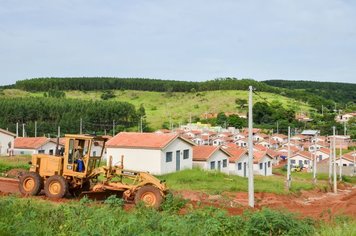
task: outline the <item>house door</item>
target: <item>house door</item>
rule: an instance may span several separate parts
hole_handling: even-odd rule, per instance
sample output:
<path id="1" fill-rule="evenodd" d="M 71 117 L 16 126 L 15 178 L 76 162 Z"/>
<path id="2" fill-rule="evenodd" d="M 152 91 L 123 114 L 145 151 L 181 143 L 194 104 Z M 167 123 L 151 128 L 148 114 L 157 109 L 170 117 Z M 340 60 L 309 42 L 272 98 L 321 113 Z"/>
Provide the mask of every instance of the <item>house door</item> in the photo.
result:
<path id="1" fill-rule="evenodd" d="M 301 160 L 299 160 L 299 167 L 303 167 L 303 161 Z"/>
<path id="2" fill-rule="evenodd" d="M 247 163 L 245 161 L 244 163 L 244 177 L 246 177 L 247 167 Z"/>
<path id="3" fill-rule="evenodd" d="M 265 161 L 264 166 L 264 175 L 267 176 L 267 163 Z"/>
<path id="4" fill-rule="evenodd" d="M 180 150 L 176 151 L 176 171 L 179 171 L 180 169 L 180 151 L 178 151 Z"/>
<path id="5" fill-rule="evenodd" d="M 222 170 L 221 169 L 221 161 L 218 161 L 218 171 Z"/>

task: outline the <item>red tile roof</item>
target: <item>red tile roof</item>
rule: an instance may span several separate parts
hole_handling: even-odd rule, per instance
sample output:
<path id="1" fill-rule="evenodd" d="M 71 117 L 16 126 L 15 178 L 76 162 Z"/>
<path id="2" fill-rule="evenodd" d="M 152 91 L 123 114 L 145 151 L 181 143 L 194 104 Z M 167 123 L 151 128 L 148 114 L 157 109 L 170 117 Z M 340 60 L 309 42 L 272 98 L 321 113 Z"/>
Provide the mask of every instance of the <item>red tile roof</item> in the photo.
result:
<path id="1" fill-rule="evenodd" d="M 25 149 L 36 149 L 42 146 L 51 141 L 52 142 L 50 138 L 44 137 L 19 137 L 15 139 L 14 144 L 14 148 Z"/>
<path id="2" fill-rule="evenodd" d="M 292 157 L 299 155 L 304 157 L 310 160 L 314 159 L 313 158 L 313 157 L 312 153 L 311 153 L 307 151 L 301 151 L 291 156 Z"/>
<path id="3" fill-rule="evenodd" d="M 107 147 L 122 148 L 126 147 L 130 148 L 135 148 L 158 149 L 162 149 L 174 140 L 179 138 L 188 143 L 194 145 L 193 143 L 184 138 L 172 133 L 167 134 L 153 133 L 145 133 L 125 132 L 121 132 L 115 136 L 107 142 Z"/>
<path id="4" fill-rule="evenodd" d="M 193 161 L 204 161 L 208 160 L 211 155 L 216 152 L 219 148 L 218 146 L 194 146 L 193 149 Z"/>
<path id="5" fill-rule="evenodd" d="M 346 154 L 343 154 L 343 158 L 349 161 L 353 162 L 354 160 L 354 156 L 356 159 L 356 152 L 354 151 L 352 152 L 350 152 Z"/>
<path id="6" fill-rule="evenodd" d="M 229 160 L 230 163 L 233 163 L 240 159 L 243 155 L 247 153 L 247 149 L 243 148 L 231 147 L 229 147 L 225 150 L 231 154 L 231 156 Z"/>

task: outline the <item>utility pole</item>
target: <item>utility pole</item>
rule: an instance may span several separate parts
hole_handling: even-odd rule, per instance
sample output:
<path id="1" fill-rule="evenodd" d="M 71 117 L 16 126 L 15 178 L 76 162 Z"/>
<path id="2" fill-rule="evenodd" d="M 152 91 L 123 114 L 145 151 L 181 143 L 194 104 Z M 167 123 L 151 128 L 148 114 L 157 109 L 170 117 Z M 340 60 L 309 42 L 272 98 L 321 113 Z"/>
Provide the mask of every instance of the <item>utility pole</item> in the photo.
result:
<path id="1" fill-rule="evenodd" d="M 35 121 L 35 137 L 37 137 L 37 121 Z"/>
<path id="2" fill-rule="evenodd" d="M 20 136 L 19 135 L 19 124 L 17 121 L 16 126 L 16 137 Z"/>
<path id="3" fill-rule="evenodd" d="M 334 152 L 333 159 L 333 187 L 334 193 L 337 193 L 337 187 L 336 166 L 336 147 L 335 126 L 333 126 L 333 154 Z"/>
<path id="4" fill-rule="evenodd" d="M 314 142 L 313 155 L 314 153 L 313 157 L 314 155 L 313 166 L 313 184 L 316 184 L 317 179 L 316 178 L 316 173 L 317 163 L 316 165 L 317 161 L 316 152 L 317 146 L 316 148 L 317 140 L 317 134 L 315 134 L 314 138 Z"/>
<path id="5" fill-rule="evenodd" d="M 330 186 L 332 186 L 332 159 L 333 153 L 332 149 L 333 150 L 332 142 L 330 139 L 329 149 L 330 147 L 329 156 L 329 179 L 328 177 L 329 181 Z"/>
<path id="6" fill-rule="evenodd" d="M 113 138 L 115 135 L 115 120 L 113 120 Z"/>
<path id="7" fill-rule="evenodd" d="M 80 134 L 82 134 L 82 127 L 83 129 L 82 122 L 82 118 L 80 118 Z"/>
<path id="8" fill-rule="evenodd" d="M 277 134 L 279 134 L 279 124 L 277 120 Z"/>
<path id="9" fill-rule="evenodd" d="M 287 165 L 287 186 L 288 190 L 290 190 L 291 184 L 291 177 L 290 162 L 290 158 L 291 154 L 290 153 L 290 135 L 291 137 L 290 130 L 290 125 L 288 128 L 288 148 Z"/>
<path id="10" fill-rule="evenodd" d="M 344 122 L 344 136 L 348 135 L 347 134 L 347 131 L 346 122 Z"/>
<path id="11" fill-rule="evenodd" d="M 140 131 L 142 134 L 143 130 L 143 124 L 142 117 L 141 115 L 140 122 Z"/>
<path id="12" fill-rule="evenodd" d="M 248 153 L 249 159 L 248 166 L 249 168 L 248 185 L 249 206 L 253 208 L 254 208 L 254 185 L 253 166 L 253 145 L 252 134 L 253 124 L 252 101 L 252 90 L 253 90 L 252 86 L 249 86 L 249 102 L 248 131 L 248 143 L 249 149 Z"/>
<path id="13" fill-rule="evenodd" d="M 58 126 L 57 136 L 59 139 L 60 135 L 60 126 Z"/>
<path id="14" fill-rule="evenodd" d="M 22 137 L 25 137 L 25 124 L 23 122 L 22 127 Z"/>
<path id="15" fill-rule="evenodd" d="M 339 180 L 342 181 L 342 153 L 341 142 L 339 145 L 339 160 L 340 158 L 339 163 Z"/>

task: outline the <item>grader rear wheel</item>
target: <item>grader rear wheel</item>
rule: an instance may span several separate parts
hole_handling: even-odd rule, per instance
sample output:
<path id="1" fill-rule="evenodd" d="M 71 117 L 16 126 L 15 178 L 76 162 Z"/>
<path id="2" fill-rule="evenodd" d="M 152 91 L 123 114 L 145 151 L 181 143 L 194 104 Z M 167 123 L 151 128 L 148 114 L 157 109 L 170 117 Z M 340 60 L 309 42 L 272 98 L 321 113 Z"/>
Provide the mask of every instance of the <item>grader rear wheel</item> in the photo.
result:
<path id="1" fill-rule="evenodd" d="M 46 180 L 44 191 L 45 190 L 46 197 L 53 198 L 61 198 L 65 196 L 68 191 L 68 184 L 66 180 L 65 180 L 63 176 L 55 175 L 50 177 Z"/>
<path id="2" fill-rule="evenodd" d="M 159 208 L 163 200 L 163 198 L 159 190 L 155 187 L 150 185 L 146 185 L 146 186 L 141 187 L 137 192 L 135 196 L 135 203 L 137 204 L 142 201 L 145 205 L 157 209 Z"/>
<path id="3" fill-rule="evenodd" d="M 24 195 L 29 195 L 34 196 L 39 194 L 43 186 L 43 182 L 39 174 L 35 172 L 26 172 L 28 173 L 24 173 L 20 178 L 19 184 L 19 188 L 20 192 Z"/>

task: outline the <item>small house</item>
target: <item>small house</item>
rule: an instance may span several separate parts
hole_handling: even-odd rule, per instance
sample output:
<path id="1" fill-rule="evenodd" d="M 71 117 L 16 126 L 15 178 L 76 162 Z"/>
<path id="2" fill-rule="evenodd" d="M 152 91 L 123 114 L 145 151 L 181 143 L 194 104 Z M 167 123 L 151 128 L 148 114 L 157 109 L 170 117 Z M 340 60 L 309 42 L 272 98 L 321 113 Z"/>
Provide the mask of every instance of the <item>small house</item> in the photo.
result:
<path id="1" fill-rule="evenodd" d="M 14 155 L 23 155 L 42 154 L 46 154 L 53 155 L 56 153 L 57 143 L 53 139 L 45 137 L 19 137 L 14 140 Z M 59 148 L 63 147 L 64 146 L 60 143 L 59 142 L 58 147 Z"/>
<path id="2" fill-rule="evenodd" d="M 227 174 L 229 174 L 229 168 L 228 164 L 230 156 L 230 155 L 227 151 L 220 147 L 214 146 L 194 146 L 193 149 L 193 166 L 201 168 L 205 170 L 215 170 L 223 172 Z"/>
<path id="3" fill-rule="evenodd" d="M 126 132 L 122 132 L 111 138 L 107 143 L 107 157 L 112 156 L 113 164 L 119 164 L 122 156 L 124 156 L 124 168 L 139 171 L 148 171 L 151 173 L 159 175 L 170 173 L 185 169 L 191 169 L 193 164 L 192 155 L 192 147 L 196 145 L 191 141 L 184 138 L 176 134 L 171 133 L 167 134 Z"/>
<path id="4" fill-rule="evenodd" d="M 0 156 L 11 155 L 14 147 L 14 140 L 16 136 L 16 134 L 0 128 Z"/>

